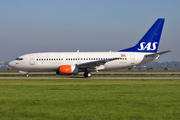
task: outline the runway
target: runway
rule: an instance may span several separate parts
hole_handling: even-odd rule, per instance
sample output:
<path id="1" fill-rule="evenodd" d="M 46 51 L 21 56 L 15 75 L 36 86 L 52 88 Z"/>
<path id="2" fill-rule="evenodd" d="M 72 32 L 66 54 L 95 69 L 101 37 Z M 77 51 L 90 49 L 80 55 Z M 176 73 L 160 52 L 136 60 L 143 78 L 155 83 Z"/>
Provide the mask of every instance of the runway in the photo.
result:
<path id="1" fill-rule="evenodd" d="M 90 72 L 94 75 L 180 75 L 180 72 Z M 54 72 L 29 72 L 29 75 L 56 75 L 56 73 Z M 12 73 L 14 72 L 1 72 L 0 75 L 23 75 L 23 73 L 16 72 Z M 85 73 L 80 72 L 82 73 L 79 73 L 79 75 L 83 75 Z"/>
<path id="2" fill-rule="evenodd" d="M 0 77 L 0 79 L 73 79 L 71 80 L 76 79 L 82 79 L 86 80 L 91 79 L 98 79 L 96 80 L 101 79 L 180 79 L 180 77 L 93 77 L 89 78 L 79 77 L 27 77 L 29 78 L 25 77 Z"/>

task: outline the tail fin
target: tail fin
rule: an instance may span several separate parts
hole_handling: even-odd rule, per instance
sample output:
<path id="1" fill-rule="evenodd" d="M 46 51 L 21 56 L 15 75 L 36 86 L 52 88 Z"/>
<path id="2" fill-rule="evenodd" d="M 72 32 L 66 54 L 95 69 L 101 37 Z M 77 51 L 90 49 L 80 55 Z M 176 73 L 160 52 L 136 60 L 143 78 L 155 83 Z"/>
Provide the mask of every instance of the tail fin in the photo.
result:
<path id="1" fill-rule="evenodd" d="M 144 52 L 157 53 L 158 48 L 160 40 L 162 30 L 164 22 L 165 19 L 163 18 L 159 18 L 152 26 L 142 38 L 137 44 L 133 47 L 118 51 L 119 52 Z"/>

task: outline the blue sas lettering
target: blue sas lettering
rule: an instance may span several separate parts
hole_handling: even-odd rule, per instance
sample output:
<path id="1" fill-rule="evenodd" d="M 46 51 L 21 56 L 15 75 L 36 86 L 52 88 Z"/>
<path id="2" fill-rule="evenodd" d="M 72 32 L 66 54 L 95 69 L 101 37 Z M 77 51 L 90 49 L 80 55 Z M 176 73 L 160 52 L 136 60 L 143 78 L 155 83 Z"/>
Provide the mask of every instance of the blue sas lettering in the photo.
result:
<path id="1" fill-rule="evenodd" d="M 153 50 L 151 51 L 156 50 L 156 44 L 158 44 L 158 42 L 154 42 L 152 45 L 153 48 L 151 48 L 151 42 L 149 42 L 146 44 L 145 42 L 141 42 L 143 43 L 140 43 L 140 48 L 137 49 L 140 51 L 145 50 L 145 49 L 149 50 Z M 145 43 L 146 45 L 144 48 Z"/>

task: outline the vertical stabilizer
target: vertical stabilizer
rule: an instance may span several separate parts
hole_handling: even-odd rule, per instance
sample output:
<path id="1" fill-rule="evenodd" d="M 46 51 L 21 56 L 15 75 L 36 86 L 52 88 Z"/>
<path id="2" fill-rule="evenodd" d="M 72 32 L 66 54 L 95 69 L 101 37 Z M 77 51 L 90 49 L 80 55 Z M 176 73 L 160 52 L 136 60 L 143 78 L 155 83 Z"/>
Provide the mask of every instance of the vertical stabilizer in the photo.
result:
<path id="1" fill-rule="evenodd" d="M 144 52 L 157 53 L 158 48 L 160 40 L 161 34 L 163 27 L 163 26 L 165 19 L 163 18 L 159 18 L 152 26 L 142 38 L 137 44 L 133 47 L 118 51 L 119 52 Z"/>

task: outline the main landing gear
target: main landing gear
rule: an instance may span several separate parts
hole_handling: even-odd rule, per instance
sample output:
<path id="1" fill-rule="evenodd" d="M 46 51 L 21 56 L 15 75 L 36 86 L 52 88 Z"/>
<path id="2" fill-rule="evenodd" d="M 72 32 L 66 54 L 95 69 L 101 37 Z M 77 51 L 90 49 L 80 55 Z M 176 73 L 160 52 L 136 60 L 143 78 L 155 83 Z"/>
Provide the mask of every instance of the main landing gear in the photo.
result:
<path id="1" fill-rule="evenodd" d="M 84 77 L 88 77 L 88 78 L 92 77 L 92 74 L 91 73 L 86 71 L 84 74 Z"/>

